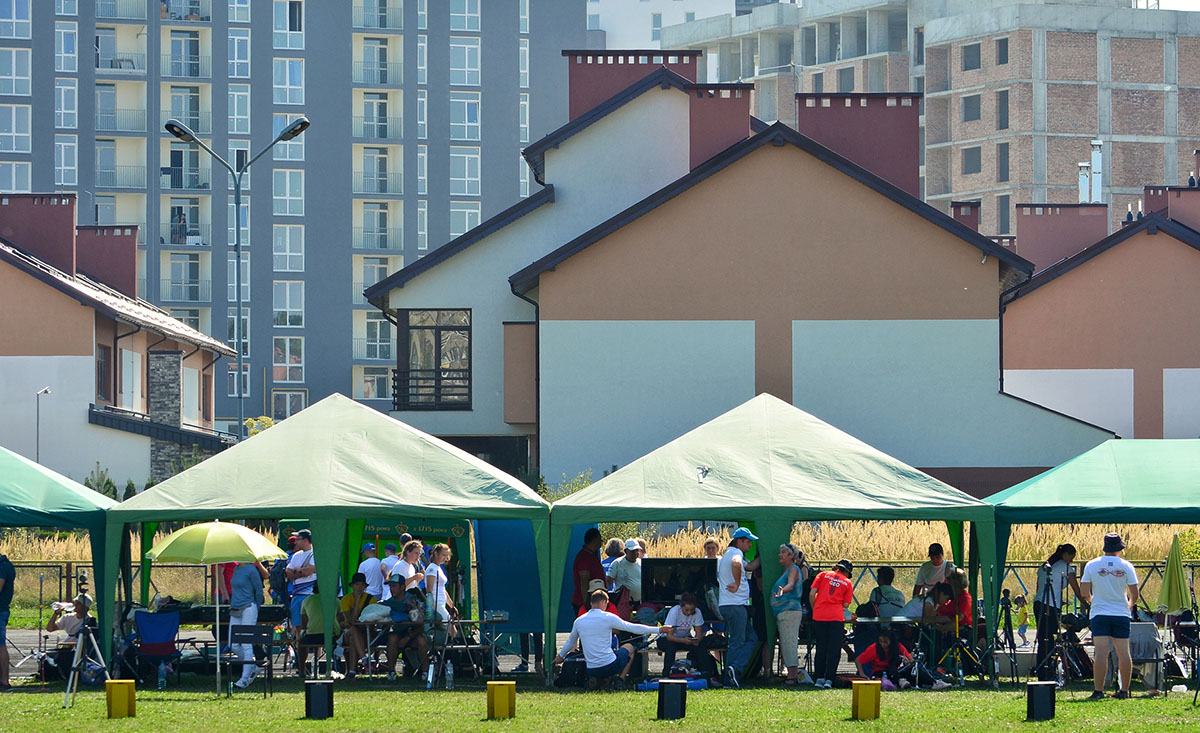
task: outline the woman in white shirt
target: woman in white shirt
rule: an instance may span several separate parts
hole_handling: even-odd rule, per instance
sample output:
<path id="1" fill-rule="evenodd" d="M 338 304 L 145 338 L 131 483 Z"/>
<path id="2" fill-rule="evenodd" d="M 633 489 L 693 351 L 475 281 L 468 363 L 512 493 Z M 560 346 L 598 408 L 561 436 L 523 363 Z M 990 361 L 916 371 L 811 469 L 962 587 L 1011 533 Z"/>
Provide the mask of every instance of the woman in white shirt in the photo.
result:
<path id="1" fill-rule="evenodd" d="M 458 615 L 447 589 L 448 579 L 443 567 L 451 558 L 450 548 L 444 544 L 438 544 L 431 549 L 430 558 L 430 564 L 425 568 L 426 591 L 431 600 L 434 611 L 443 622 L 448 622 Z"/>
<path id="2" fill-rule="evenodd" d="M 404 546 L 402 557 L 394 566 L 393 575 L 397 574 L 404 578 L 403 590 L 406 591 L 412 588 L 420 588 L 425 577 L 420 564 L 422 552 L 422 543 L 417 540 L 412 540 Z"/>

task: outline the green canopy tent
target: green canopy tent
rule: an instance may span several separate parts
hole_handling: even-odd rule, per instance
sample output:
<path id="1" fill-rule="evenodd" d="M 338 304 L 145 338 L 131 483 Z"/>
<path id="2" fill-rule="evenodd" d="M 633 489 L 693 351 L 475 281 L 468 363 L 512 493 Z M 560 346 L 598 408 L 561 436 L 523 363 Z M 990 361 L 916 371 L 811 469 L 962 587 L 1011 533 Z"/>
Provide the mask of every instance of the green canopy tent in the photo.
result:
<path id="1" fill-rule="evenodd" d="M 92 548 L 93 580 L 99 628 L 111 631 L 113 604 L 109 591 L 113 588 L 100 582 L 106 576 L 105 547 L 105 511 L 117 503 L 103 495 L 5 448 L 0 447 L 0 527 L 20 526 L 80 528 L 88 530 Z"/>
<path id="2" fill-rule="evenodd" d="M 325 619 L 327 652 L 333 651 L 332 626 L 337 601 L 335 592 L 345 549 L 360 543 L 364 519 L 437 519 L 450 518 L 530 520 L 541 563 L 539 569 L 543 595 L 549 589 L 549 504 L 514 477 L 449 444 L 337 393 L 280 423 L 114 507 L 107 515 L 109 530 L 106 551 L 114 563 L 125 524 L 143 523 L 143 552 L 157 522 L 256 519 L 307 518 L 312 532 L 317 572 L 325 590 L 321 595 Z M 111 574 L 103 579 L 108 588 L 115 581 Z"/>
<path id="3" fill-rule="evenodd" d="M 780 399 L 764 393 L 659 448 L 580 491 L 554 503 L 552 510 L 552 568 L 562 568 L 568 559 L 571 524 L 600 522 L 720 520 L 753 524 L 762 552 L 764 585 L 774 582 L 781 572 L 774 548 L 788 540 L 794 521 L 859 520 L 942 520 L 949 526 L 958 560 L 963 558 L 963 522 L 970 521 L 978 533 L 984 569 L 991 569 L 994 549 L 992 507 L 889 456 Z M 560 587 L 555 584 L 546 618 L 559 604 Z M 774 616 L 767 613 L 768 644 L 775 638 Z M 547 655 L 556 652 L 547 644 Z"/>

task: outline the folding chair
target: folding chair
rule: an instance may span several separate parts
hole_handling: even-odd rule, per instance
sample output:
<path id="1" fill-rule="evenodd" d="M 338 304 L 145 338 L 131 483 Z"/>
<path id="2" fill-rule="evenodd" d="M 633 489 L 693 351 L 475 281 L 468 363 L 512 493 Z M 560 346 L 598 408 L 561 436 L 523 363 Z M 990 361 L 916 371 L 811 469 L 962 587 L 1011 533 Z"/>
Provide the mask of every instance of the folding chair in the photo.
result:
<path id="1" fill-rule="evenodd" d="M 156 667 L 163 663 L 178 662 L 182 655 L 178 645 L 192 642 L 192 639 L 179 639 L 180 615 L 179 611 L 173 611 L 156 613 L 140 610 L 135 612 L 135 652 L 137 661 L 146 660 Z M 137 676 L 138 684 L 146 684 L 141 674 L 142 665 L 138 663 Z M 181 677 L 181 665 L 175 664 L 177 684 Z"/>
<path id="2" fill-rule="evenodd" d="M 232 680 L 233 669 L 237 667 L 239 674 L 243 674 L 245 665 L 265 666 L 266 680 L 263 692 L 265 698 L 270 693 L 273 697 L 273 659 L 272 650 L 274 643 L 273 627 L 264 625 L 231 625 L 229 633 L 229 643 L 231 647 L 235 645 L 248 645 L 265 647 L 266 656 L 264 665 L 260 665 L 256 658 L 248 661 L 224 655 L 224 663 L 230 675 L 229 679 Z"/>

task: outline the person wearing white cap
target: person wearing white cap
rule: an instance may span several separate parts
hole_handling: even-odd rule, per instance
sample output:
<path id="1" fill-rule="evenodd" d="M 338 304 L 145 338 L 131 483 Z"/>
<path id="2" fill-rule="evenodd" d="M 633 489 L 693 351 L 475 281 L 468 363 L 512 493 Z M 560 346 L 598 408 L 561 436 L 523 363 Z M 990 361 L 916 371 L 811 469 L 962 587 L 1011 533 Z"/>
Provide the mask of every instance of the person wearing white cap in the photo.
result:
<path id="1" fill-rule="evenodd" d="M 640 560 L 641 548 L 636 539 L 627 539 L 624 545 L 624 557 L 616 560 L 610 565 L 607 577 L 619 595 L 622 588 L 628 589 L 630 599 L 633 604 L 640 604 L 642 595 L 641 568 Z"/>
<path id="2" fill-rule="evenodd" d="M 738 674 L 743 671 L 758 641 L 757 635 L 750 622 L 749 614 L 750 596 L 750 572 L 756 565 L 745 561 L 744 554 L 758 538 L 746 527 L 738 527 L 734 532 L 728 547 L 718 563 L 719 608 L 720 616 L 725 621 L 728 640 L 724 681 L 727 686 L 739 689 Z"/>

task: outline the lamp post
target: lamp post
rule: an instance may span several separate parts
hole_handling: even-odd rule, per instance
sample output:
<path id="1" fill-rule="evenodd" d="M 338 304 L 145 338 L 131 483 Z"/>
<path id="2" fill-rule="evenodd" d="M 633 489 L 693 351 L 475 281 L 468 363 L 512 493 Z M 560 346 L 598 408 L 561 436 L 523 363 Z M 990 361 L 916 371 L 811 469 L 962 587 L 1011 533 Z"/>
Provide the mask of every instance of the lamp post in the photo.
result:
<path id="1" fill-rule="evenodd" d="M 35 440 L 35 462 L 40 463 L 40 399 L 42 395 L 51 393 L 51 386 L 46 386 L 35 393 L 36 407 Z"/>
<path id="2" fill-rule="evenodd" d="M 235 379 L 238 411 L 237 435 L 240 441 L 245 437 L 243 352 L 242 335 L 243 308 L 241 284 L 241 192 L 243 175 L 250 166 L 280 142 L 290 141 L 303 133 L 310 125 L 310 121 L 302 115 L 287 126 L 266 146 L 236 170 L 210 147 L 197 137 L 193 131 L 177 119 L 171 118 L 163 125 L 166 131 L 182 142 L 197 144 L 230 173 L 234 185 L 235 223 L 235 289 L 236 295 L 235 346 L 237 359 Z"/>

